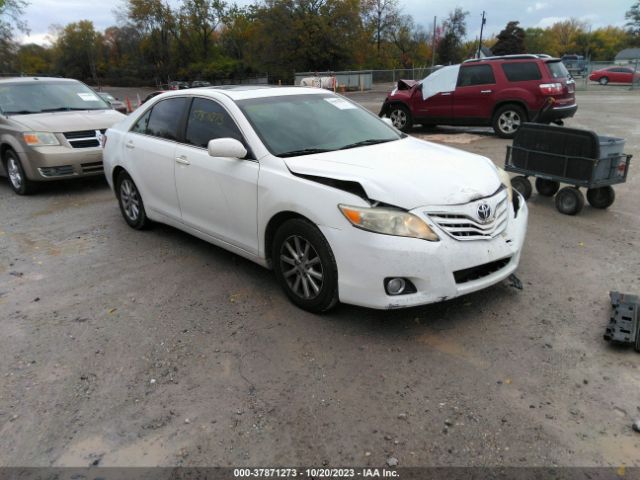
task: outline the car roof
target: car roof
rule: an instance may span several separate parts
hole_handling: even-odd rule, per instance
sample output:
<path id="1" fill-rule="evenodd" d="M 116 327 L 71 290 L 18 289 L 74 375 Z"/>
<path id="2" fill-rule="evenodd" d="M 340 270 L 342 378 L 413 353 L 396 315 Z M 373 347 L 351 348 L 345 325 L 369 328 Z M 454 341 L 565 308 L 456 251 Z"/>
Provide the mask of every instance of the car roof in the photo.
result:
<path id="1" fill-rule="evenodd" d="M 323 89 L 310 87 L 257 85 L 226 85 L 224 86 L 200 87 L 192 90 L 172 91 L 168 91 L 169 96 L 174 96 L 189 95 L 190 92 L 199 94 L 216 92 L 221 93 L 235 101 L 256 98 L 261 98 L 279 96 L 314 94 L 325 94 L 330 92 Z"/>
<path id="2" fill-rule="evenodd" d="M 78 80 L 59 77 L 7 77 L 5 78 L 0 78 L 0 84 L 16 84 L 39 83 L 74 83 L 78 82 Z"/>

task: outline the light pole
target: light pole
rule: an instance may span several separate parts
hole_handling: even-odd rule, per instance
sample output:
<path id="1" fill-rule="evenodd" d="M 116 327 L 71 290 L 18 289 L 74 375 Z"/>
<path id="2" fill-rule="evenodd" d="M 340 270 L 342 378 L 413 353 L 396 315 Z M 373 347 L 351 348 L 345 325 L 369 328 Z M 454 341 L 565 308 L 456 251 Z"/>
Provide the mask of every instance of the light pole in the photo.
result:
<path id="1" fill-rule="evenodd" d="M 483 30 L 484 26 L 486 23 L 485 11 L 482 12 L 482 17 L 480 35 L 478 44 L 477 57 L 478 58 L 480 58 L 481 49 L 482 45 L 482 40 Z"/>

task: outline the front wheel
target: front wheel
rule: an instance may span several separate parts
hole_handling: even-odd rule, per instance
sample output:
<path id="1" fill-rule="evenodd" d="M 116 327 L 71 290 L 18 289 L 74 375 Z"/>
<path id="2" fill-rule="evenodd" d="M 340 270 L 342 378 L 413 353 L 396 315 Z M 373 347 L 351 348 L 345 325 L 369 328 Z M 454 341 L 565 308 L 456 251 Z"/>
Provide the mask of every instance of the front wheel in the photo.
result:
<path id="1" fill-rule="evenodd" d="M 404 132 L 411 130 L 413 123 L 412 119 L 411 114 L 408 108 L 402 105 L 392 105 L 389 109 L 389 117 L 392 122 L 394 127 Z"/>
<path id="2" fill-rule="evenodd" d="M 578 188 L 572 187 L 564 187 L 556 194 L 555 201 L 557 210 L 562 213 L 568 215 L 576 215 L 584 208 L 584 197 Z"/>
<path id="3" fill-rule="evenodd" d="M 140 230 L 149 226 L 150 222 L 147 217 L 142 198 L 137 187 L 131 177 L 126 172 L 122 172 L 118 176 L 116 183 L 116 190 L 121 212 L 125 220 L 130 227 Z"/>
<path id="4" fill-rule="evenodd" d="M 329 244 L 318 228 L 309 221 L 302 219 L 291 219 L 284 223 L 278 230 L 274 238 L 272 257 L 273 265 L 277 279 L 286 294 L 294 304 L 305 310 L 316 313 L 326 312 L 338 303 L 338 278 L 336 262 Z"/>
<path id="5" fill-rule="evenodd" d="M 9 183 L 14 192 L 19 195 L 28 195 L 32 193 L 36 190 L 36 183 L 28 179 L 18 156 L 13 150 L 7 150 L 5 154 L 5 167 L 9 181 Z"/>
<path id="6" fill-rule="evenodd" d="M 603 186 L 605 187 L 593 188 L 587 190 L 587 199 L 590 205 L 596 208 L 601 209 L 605 209 L 609 207 L 614 203 L 615 199 L 615 192 L 611 186 Z"/>
<path id="7" fill-rule="evenodd" d="M 495 132 L 499 137 L 509 139 L 513 138 L 519 129 L 522 123 L 526 121 L 526 114 L 523 108 L 517 105 L 511 104 L 500 107 L 495 113 L 493 119 L 493 128 Z"/>

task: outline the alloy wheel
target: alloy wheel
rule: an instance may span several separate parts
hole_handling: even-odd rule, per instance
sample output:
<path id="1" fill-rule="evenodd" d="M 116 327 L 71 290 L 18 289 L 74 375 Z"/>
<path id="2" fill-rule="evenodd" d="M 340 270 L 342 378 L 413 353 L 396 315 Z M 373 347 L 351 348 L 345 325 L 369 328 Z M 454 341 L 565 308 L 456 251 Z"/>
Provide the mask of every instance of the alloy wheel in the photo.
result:
<path id="1" fill-rule="evenodd" d="M 293 293 L 299 297 L 308 300 L 316 298 L 320 293 L 323 286 L 324 274 L 321 259 L 314 247 L 309 241 L 298 235 L 291 235 L 283 242 L 280 253 L 280 265 L 283 276 L 288 286 Z"/>
<path id="2" fill-rule="evenodd" d="M 138 220 L 140 213 L 140 198 L 137 189 L 132 181 L 128 177 L 121 182 L 120 191 L 120 199 L 124 212 L 130 220 L 134 222 Z"/>
<path id="3" fill-rule="evenodd" d="M 500 129 L 506 134 L 512 134 L 519 129 L 521 124 L 521 120 L 520 115 L 516 112 L 512 110 L 507 110 L 501 114 L 498 120 L 498 124 Z"/>
<path id="4" fill-rule="evenodd" d="M 7 163 L 7 167 L 9 178 L 13 186 L 16 190 L 20 190 L 23 183 L 23 179 L 21 171 L 16 159 L 10 156 Z"/>
<path id="5" fill-rule="evenodd" d="M 391 112 L 390 117 L 394 126 L 398 129 L 404 128 L 407 122 L 407 116 L 406 112 L 401 109 L 396 109 Z"/>

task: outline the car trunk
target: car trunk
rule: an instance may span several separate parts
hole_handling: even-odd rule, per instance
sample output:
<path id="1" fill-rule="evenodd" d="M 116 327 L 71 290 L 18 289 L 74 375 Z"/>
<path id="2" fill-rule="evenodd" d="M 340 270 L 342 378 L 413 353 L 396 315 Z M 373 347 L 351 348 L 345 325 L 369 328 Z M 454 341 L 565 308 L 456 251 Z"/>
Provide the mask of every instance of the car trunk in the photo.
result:
<path id="1" fill-rule="evenodd" d="M 557 93 L 550 94 L 545 96 L 553 98 L 556 106 L 567 106 L 575 104 L 575 82 L 563 63 L 559 60 L 546 61 L 547 69 L 551 80 L 550 83 L 560 83 L 562 86 L 562 91 Z"/>

